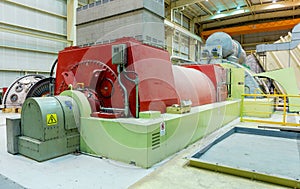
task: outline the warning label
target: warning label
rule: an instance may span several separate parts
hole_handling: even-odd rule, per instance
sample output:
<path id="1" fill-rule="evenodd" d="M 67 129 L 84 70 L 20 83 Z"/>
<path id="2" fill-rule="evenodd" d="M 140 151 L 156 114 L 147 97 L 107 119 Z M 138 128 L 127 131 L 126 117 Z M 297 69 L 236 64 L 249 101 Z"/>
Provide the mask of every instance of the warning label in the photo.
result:
<path id="1" fill-rule="evenodd" d="M 165 124 L 165 122 L 161 122 L 160 125 L 160 136 L 164 136 L 166 131 Z"/>
<path id="2" fill-rule="evenodd" d="M 46 118 L 47 122 L 48 127 L 49 126 L 56 125 L 58 122 L 57 118 L 57 114 L 47 114 L 47 120 Z"/>

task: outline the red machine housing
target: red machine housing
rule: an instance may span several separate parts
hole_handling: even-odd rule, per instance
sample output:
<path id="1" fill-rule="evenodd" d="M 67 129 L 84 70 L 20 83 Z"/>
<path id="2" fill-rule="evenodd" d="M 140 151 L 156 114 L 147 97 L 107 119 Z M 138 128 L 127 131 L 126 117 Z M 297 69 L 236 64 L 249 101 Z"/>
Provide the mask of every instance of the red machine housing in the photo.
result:
<path id="1" fill-rule="evenodd" d="M 226 69 L 217 64 L 208 64 L 204 65 L 186 65 L 183 67 L 192 68 L 198 70 L 205 74 L 213 83 L 216 90 L 217 98 L 216 100 L 219 102 L 220 101 L 225 101 L 227 98 L 228 93 L 227 90 L 227 86 L 226 82 L 227 78 L 227 74 Z"/>
<path id="2" fill-rule="evenodd" d="M 216 101 L 216 89 L 212 81 L 203 73 L 194 69 L 186 68 L 178 66 L 173 66 L 168 52 L 158 48 L 143 44 L 131 38 L 122 38 L 112 43 L 85 47 L 71 47 L 59 52 L 57 69 L 56 73 L 55 94 L 58 95 L 63 91 L 68 89 L 71 84 L 74 89 L 83 90 L 90 102 L 94 116 L 105 117 L 115 117 L 109 115 L 116 115 L 116 112 L 103 112 L 101 108 L 124 109 L 124 93 L 117 78 L 120 74 L 120 79 L 128 91 L 129 106 L 131 115 L 136 117 L 136 85 L 128 79 L 137 74 L 139 79 L 138 90 L 138 94 L 139 112 L 153 110 L 164 112 L 166 111 L 166 107 L 175 104 L 180 104 L 181 100 L 192 100 L 192 106 L 198 106 L 204 104 L 212 103 Z M 125 66 L 127 71 L 135 74 L 130 74 L 126 76 L 122 73 L 118 73 L 117 65 L 112 64 L 112 46 L 118 44 L 126 44 L 127 50 L 126 62 Z"/>

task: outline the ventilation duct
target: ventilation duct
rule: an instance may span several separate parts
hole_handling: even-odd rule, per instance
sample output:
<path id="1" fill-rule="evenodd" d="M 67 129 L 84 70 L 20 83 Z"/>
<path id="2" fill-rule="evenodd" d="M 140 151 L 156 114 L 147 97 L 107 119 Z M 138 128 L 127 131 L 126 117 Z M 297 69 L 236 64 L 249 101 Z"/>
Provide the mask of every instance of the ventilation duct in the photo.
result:
<path id="1" fill-rule="evenodd" d="M 292 38 L 290 42 L 283 43 L 265 44 L 257 45 L 256 48 L 256 52 L 258 53 L 262 53 L 270 51 L 276 51 L 291 50 L 297 47 L 300 43 L 300 24 L 298 24 L 293 28 L 292 33 Z"/>

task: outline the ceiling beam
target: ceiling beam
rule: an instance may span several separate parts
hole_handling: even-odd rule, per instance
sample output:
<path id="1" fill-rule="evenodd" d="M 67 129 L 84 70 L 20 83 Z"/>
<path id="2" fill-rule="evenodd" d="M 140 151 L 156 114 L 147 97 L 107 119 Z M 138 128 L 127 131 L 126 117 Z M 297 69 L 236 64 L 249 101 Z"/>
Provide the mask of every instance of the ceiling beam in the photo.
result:
<path id="1" fill-rule="evenodd" d="M 238 2 L 237 4 L 236 0 L 233 0 L 233 4 L 234 2 L 235 6 L 238 6 Z"/>
<path id="2" fill-rule="evenodd" d="M 214 7 L 216 11 L 218 11 L 218 7 L 211 1 L 208 1 L 209 4 L 213 7 Z"/>
<path id="3" fill-rule="evenodd" d="M 242 9 L 236 10 L 225 11 L 220 14 L 211 15 L 199 17 L 194 18 L 195 23 L 201 23 L 211 21 L 216 19 L 220 19 L 225 18 L 229 16 L 238 16 L 243 15 L 252 11 L 254 12 L 263 11 L 269 11 L 267 10 L 274 11 L 279 10 L 283 8 L 292 8 L 295 6 L 300 6 L 300 1 L 295 1 L 289 0 L 287 1 L 282 2 L 278 2 L 275 4 L 273 3 L 253 5 L 250 7 L 246 7 Z"/>
<path id="4" fill-rule="evenodd" d="M 278 30 L 284 30 L 291 29 L 300 22 L 300 18 L 296 19 L 272 22 L 257 24 L 246 25 L 242 26 L 227 28 L 212 30 L 201 32 L 201 37 L 205 39 L 207 39 L 207 37 L 213 33 L 218 32 L 224 32 L 232 36 L 236 35 L 263 32 Z"/>
<path id="5" fill-rule="evenodd" d="M 251 15 L 239 17 L 238 19 L 236 18 L 229 19 L 217 22 L 213 22 L 204 24 L 201 25 L 203 30 L 207 30 L 211 28 L 214 28 L 223 27 L 227 25 L 239 24 L 256 20 L 262 20 L 272 18 L 280 18 L 284 17 L 295 16 L 300 15 L 300 9 L 296 9 L 298 10 L 290 11 L 285 11 L 287 10 L 282 11 L 267 13 Z"/>
<path id="6" fill-rule="evenodd" d="M 206 1 L 204 0 L 178 0 L 174 2 L 171 2 L 171 9 L 174 9 L 186 6 L 191 4 L 195 4 L 196 3 Z"/>
<path id="7" fill-rule="evenodd" d="M 213 13 L 204 5 L 200 2 L 196 3 L 202 8 L 203 8 L 205 12 L 210 13 L 208 14 L 213 15 Z"/>
<path id="8" fill-rule="evenodd" d="M 223 1 L 225 0 L 221 0 L 222 4 L 223 4 L 227 11 L 229 11 L 229 8 L 227 7 L 225 2 Z"/>

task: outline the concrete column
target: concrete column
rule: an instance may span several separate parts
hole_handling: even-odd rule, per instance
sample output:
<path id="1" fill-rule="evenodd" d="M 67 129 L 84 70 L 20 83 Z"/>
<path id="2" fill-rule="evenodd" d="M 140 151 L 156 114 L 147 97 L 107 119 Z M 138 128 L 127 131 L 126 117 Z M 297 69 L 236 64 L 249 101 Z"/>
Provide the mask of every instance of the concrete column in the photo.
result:
<path id="1" fill-rule="evenodd" d="M 75 27 L 76 21 L 76 11 L 78 4 L 78 0 L 67 0 L 67 39 L 68 41 L 72 41 L 72 45 L 76 45 L 76 25 Z"/>
<path id="2" fill-rule="evenodd" d="M 196 61 L 195 54 L 196 53 L 195 50 L 195 46 L 197 43 L 198 42 L 194 39 L 190 37 L 189 38 L 189 59 L 195 61 Z M 191 20 L 190 21 L 189 25 L 190 32 L 194 34 L 195 28 L 195 24 L 193 19 Z"/>

